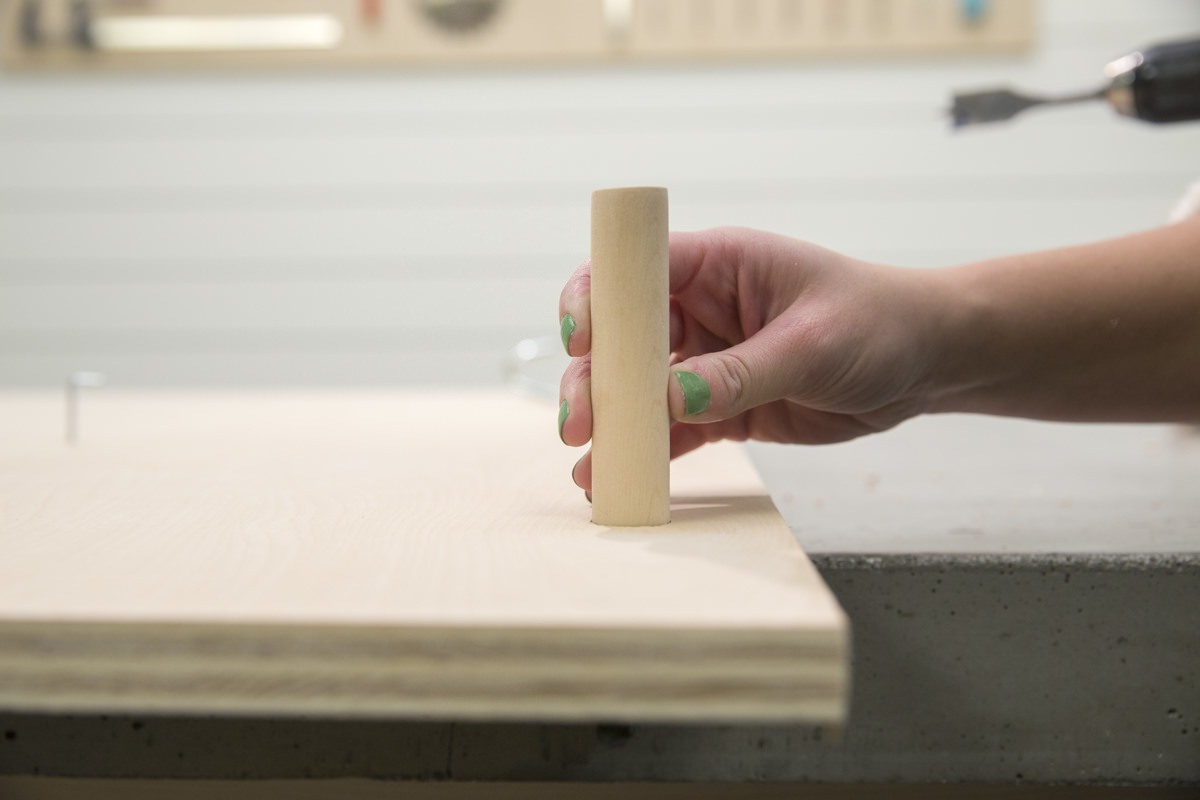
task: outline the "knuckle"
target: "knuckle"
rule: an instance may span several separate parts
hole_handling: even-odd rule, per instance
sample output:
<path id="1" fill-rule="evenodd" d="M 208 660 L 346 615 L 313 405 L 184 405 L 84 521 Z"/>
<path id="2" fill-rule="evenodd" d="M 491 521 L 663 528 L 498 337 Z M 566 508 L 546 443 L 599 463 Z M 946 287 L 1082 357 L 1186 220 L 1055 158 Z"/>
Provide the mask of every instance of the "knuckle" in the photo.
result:
<path id="1" fill-rule="evenodd" d="M 752 373 L 750 366 L 740 354 L 725 352 L 716 359 L 715 364 L 718 375 L 715 376 L 723 387 L 728 407 L 725 411 L 729 413 L 739 409 L 742 404 L 746 399 L 747 390 L 750 384 Z"/>
<path id="2" fill-rule="evenodd" d="M 578 384 L 590 378 L 591 368 L 590 358 L 585 357 L 572 359 L 564 370 L 560 379 L 560 386 L 565 394 L 567 387 Z"/>
<path id="3" fill-rule="evenodd" d="M 590 293 L 591 274 L 590 269 L 590 260 L 588 260 L 575 271 L 567 281 L 560 295 L 560 306 L 565 307 L 572 298 L 586 295 Z"/>
<path id="4" fill-rule="evenodd" d="M 586 357 L 572 359 L 568 371 L 572 378 L 576 380 L 581 380 L 590 376 L 591 359 Z"/>
<path id="5" fill-rule="evenodd" d="M 723 226 L 708 230 L 709 238 L 705 249 L 706 255 L 721 264 L 735 264 L 741 262 L 743 240 L 746 230 L 737 227 Z"/>
<path id="6" fill-rule="evenodd" d="M 581 294 L 590 291 L 591 274 L 590 260 L 585 262 L 571 277 L 567 286 L 577 294 Z"/>

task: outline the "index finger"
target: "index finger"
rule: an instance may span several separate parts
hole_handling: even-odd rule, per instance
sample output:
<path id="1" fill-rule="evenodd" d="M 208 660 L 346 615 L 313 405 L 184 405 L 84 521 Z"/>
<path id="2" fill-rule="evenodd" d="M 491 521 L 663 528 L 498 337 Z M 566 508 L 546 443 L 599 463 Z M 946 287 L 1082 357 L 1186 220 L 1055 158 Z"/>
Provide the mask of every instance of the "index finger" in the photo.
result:
<path id="1" fill-rule="evenodd" d="M 699 232 L 671 232 L 669 242 L 669 289 L 672 295 L 685 290 L 701 272 L 706 263 L 719 264 L 735 264 L 740 262 L 742 254 L 740 240 L 733 229 L 718 228 Z M 560 295 L 559 310 L 560 333 L 566 353 L 574 357 L 580 357 L 590 352 L 591 327 L 590 310 L 591 276 L 591 263 L 590 259 L 579 266 L 567 281 Z M 671 324 L 671 347 L 676 347 L 682 334 L 678 311 L 673 305 Z"/>
<path id="2" fill-rule="evenodd" d="M 671 295 L 683 293 L 705 272 L 718 275 L 735 274 L 738 267 L 746 262 L 747 250 L 758 246 L 757 238 L 761 236 L 758 232 L 747 229 L 732 227 L 722 227 L 692 232 L 671 232 L 669 242 L 670 277 L 669 283 Z"/>

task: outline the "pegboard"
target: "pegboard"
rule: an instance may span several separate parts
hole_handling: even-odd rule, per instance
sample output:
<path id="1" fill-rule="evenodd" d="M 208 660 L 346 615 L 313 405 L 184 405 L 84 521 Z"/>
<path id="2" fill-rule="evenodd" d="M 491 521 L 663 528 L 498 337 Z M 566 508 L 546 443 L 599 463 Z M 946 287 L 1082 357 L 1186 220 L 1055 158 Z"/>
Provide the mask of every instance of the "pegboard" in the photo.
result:
<path id="1" fill-rule="evenodd" d="M 592 61 L 741 59 L 953 53 L 958 55 L 1018 50 L 1033 43 L 1034 0 L 642 0 L 245 0 L 11 0 L 3 5 L 0 54 L 9 68 L 156 68 L 176 66 L 254 66 L 358 64 L 409 66 L 468 63 L 553 63 Z"/>

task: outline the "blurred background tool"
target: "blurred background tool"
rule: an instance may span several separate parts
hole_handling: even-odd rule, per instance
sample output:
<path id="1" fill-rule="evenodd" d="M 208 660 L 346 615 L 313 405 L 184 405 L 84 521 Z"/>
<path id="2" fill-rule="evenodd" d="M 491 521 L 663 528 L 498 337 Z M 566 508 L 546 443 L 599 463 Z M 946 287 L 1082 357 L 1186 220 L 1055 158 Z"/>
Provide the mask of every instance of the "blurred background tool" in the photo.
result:
<path id="1" fill-rule="evenodd" d="M 994 2 L 951 0 L 389 0 L 315 0 L 299 3 L 277 0 L 35 0 L 0 0 L 0 57 L 8 67 L 160 69 L 165 67 L 320 66 L 330 65 L 419 66 L 430 64 L 518 64 L 729 58 L 937 53 L 976 56 L 1026 50 L 1032 44 L 1034 20 L 1033 0 Z"/>
<path id="2" fill-rule="evenodd" d="M 1154 123 L 1200 120 L 1200 39 L 1165 44 L 1134 52 L 1109 63 L 1104 70 L 1111 83 L 1092 92 L 1052 97 L 1029 96 L 1007 89 L 955 94 L 951 111 L 953 125 L 957 127 L 1008 120 L 1026 109 L 1041 105 L 1062 105 L 1103 99 L 1123 115 Z"/>

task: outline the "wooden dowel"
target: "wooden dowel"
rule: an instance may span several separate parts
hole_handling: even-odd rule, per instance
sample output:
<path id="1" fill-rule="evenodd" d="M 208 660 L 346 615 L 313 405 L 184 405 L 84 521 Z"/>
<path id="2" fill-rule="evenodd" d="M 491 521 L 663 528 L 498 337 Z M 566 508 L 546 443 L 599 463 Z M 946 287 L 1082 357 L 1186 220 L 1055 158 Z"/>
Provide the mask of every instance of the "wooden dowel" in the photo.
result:
<path id="1" fill-rule="evenodd" d="M 667 190 L 663 188 L 623 188 L 597 191 L 592 194 L 591 289 L 593 431 L 592 436 L 592 522 L 608 526 L 659 526 L 670 521 L 668 380 L 669 374 L 669 279 Z"/>

